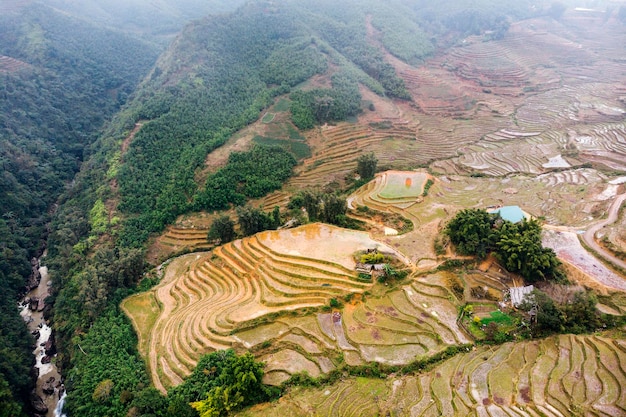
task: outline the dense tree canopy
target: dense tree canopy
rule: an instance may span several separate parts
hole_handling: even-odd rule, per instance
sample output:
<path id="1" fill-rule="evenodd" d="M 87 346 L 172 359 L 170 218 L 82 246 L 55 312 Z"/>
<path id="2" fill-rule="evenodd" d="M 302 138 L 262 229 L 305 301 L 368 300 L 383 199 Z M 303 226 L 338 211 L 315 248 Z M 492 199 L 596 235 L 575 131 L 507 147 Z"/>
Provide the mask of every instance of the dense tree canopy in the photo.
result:
<path id="1" fill-rule="evenodd" d="M 528 282 L 534 282 L 551 278 L 556 278 L 560 276 L 558 270 L 560 263 L 552 249 L 543 247 L 541 241 L 541 227 L 536 220 L 524 221 L 514 224 L 505 221 L 498 229 L 497 238 L 495 244 L 497 257 L 507 270 L 518 273 Z"/>
<path id="2" fill-rule="evenodd" d="M 495 252 L 498 259 L 507 270 L 518 273 L 528 282 L 534 282 L 541 280 L 562 278 L 562 273 L 559 268 L 560 264 L 553 250 L 542 246 L 541 237 L 541 227 L 537 220 L 524 220 L 515 224 L 501 219 L 498 214 L 490 214 L 480 209 L 466 209 L 459 212 L 447 225 L 444 232 L 448 235 L 459 253 L 466 255 L 474 255 L 481 259 L 491 252 Z"/>
<path id="3" fill-rule="evenodd" d="M 24 291 L 25 283 L 31 272 L 30 259 L 41 254 L 53 205 L 77 171 L 104 123 L 124 102 L 156 58 L 157 50 L 141 41 L 73 19 L 40 3 L 29 2 L 19 12 L 0 15 L 0 55 L 8 56 L 18 63 L 14 69 L 3 69 L 0 73 L 0 203 L 0 313 L 0 414 L 9 409 L 16 410 L 28 401 L 32 383 L 29 370 L 33 360 L 31 352 L 33 341 L 15 307 L 18 295 Z M 7 395 L 7 385 L 12 401 Z"/>
<path id="4" fill-rule="evenodd" d="M 456 249 L 460 254 L 467 255 L 475 255 L 482 259 L 486 256 L 493 246 L 495 236 L 494 231 L 494 227 L 496 220 L 499 216 L 490 214 L 484 210 L 478 209 L 463 209 L 446 225 L 445 233 L 450 237 L 452 243 L 456 245 Z"/>
<path id="5" fill-rule="evenodd" d="M 168 394 L 171 409 L 184 402 L 191 403 L 201 416 L 225 416 L 230 411 L 248 405 L 266 401 L 276 395 L 276 391 L 262 384 L 261 380 L 263 376 L 263 364 L 255 361 L 254 357 L 249 353 L 239 356 L 232 350 L 218 351 L 202 357 L 199 361 L 193 373 L 186 379 L 184 383 L 170 390 Z"/>
<path id="6" fill-rule="evenodd" d="M 573 296 L 559 303 L 544 292 L 535 289 L 532 294 L 528 295 L 520 306 L 521 309 L 532 313 L 532 328 L 535 336 L 543 336 L 555 333 L 567 332 L 576 334 L 596 331 L 598 329 L 605 326 L 609 320 L 596 309 L 597 300 L 593 294 L 583 290 L 575 292 Z"/>

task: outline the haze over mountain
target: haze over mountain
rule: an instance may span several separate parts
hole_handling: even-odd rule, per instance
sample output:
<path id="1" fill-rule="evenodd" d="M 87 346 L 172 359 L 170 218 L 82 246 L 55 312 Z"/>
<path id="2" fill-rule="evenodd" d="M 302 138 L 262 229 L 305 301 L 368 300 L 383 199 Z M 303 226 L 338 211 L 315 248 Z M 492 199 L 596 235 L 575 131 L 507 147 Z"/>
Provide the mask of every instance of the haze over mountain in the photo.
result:
<path id="1" fill-rule="evenodd" d="M 453 323 L 457 308 L 491 303 L 511 282 L 542 281 L 554 297 L 553 279 L 566 276 L 598 291 L 592 298 L 584 290 L 576 300 L 587 315 L 573 328 L 573 309 L 564 295 L 552 308 L 563 321 L 535 334 L 501 326 L 498 342 L 559 332 L 582 332 L 622 323 L 626 306 L 619 292 L 623 271 L 582 264 L 563 238 L 596 224 L 623 191 L 624 157 L 626 6 L 616 1 L 585 5 L 523 1 L 251 1 L 17 1 L 0 1 L 0 202 L 0 277 L 3 332 L 0 338 L 0 403 L 15 410 L 26 402 L 32 384 L 28 376 L 30 339 L 12 305 L 31 272 L 30 259 L 40 255 L 46 238 L 53 289 L 51 317 L 68 394 L 66 408 L 68 416 L 199 415 L 188 403 L 224 400 L 218 385 L 234 390 L 232 409 L 277 396 L 279 389 L 264 387 L 254 395 L 230 374 L 241 363 L 229 354 L 202 359 L 202 354 L 227 346 L 268 362 L 265 383 L 328 384 L 332 392 L 377 389 L 382 382 L 349 381 L 342 389 L 331 383 L 349 375 L 383 376 L 437 362 L 444 368 L 450 356 L 464 364 L 463 342 L 485 343 L 485 332 L 473 334 Z M 549 257 L 546 276 L 533 275 L 490 247 L 505 273 L 481 272 L 464 258 L 443 247 L 442 227 L 458 210 L 516 203 L 563 235 L 549 235 L 554 252 L 566 265 L 555 273 Z M 324 254 L 319 241 L 293 241 L 289 251 L 276 242 L 289 234 L 253 234 L 284 224 L 319 220 L 365 231 L 394 257 L 399 274 L 385 286 L 345 268 L 362 254 L 338 262 L 339 249 Z M 615 258 L 623 255 L 622 218 L 606 229 L 602 245 Z M 373 243 L 352 231 L 314 226 L 305 229 L 306 239 L 327 233 L 340 240 Z M 622 333 L 604 335 L 616 347 L 602 353 L 625 364 Z M 360 170 L 371 161 L 378 170 L 419 171 L 399 180 L 393 172 L 371 179 Z M 573 390 L 558 398 L 566 405 L 577 395 L 589 399 L 585 412 L 597 406 L 592 393 Z M 399 412 L 401 403 L 369 401 L 367 410 Z M 519 406 L 486 398 L 468 408 Z M 313 393 L 309 405 L 325 409 L 324 393 Z M 277 413 L 308 400 L 293 395 Z M 606 342 L 594 338 L 573 341 L 595 347 Z M 254 236 L 217 248 L 214 243 L 250 235 Z M 526 403 L 531 408 L 552 400 L 540 396 Z M 395 328 L 408 339 L 400 342 L 387 334 Z M 186 252 L 204 249 L 214 252 L 177 258 Z M 312 382 L 298 372 L 306 370 L 320 378 Z M 425 181 L 419 193 L 411 188 L 412 181 Z M 595 308 L 596 295 L 602 300 L 603 317 Z M 174 266 L 153 268 L 172 257 Z M 411 379 L 396 383 L 406 388 L 417 382 Z M 614 377 L 621 391 L 624 373 Z M 606 406 L 626 407 L 617 399 Z M 215 298 L 211 306 L 194 304 Z M 425 376 L 420 383 L 437 385 Z"/>
<path id="2" fill-rule="evenodd" d="M 179 1 L 163 0 L 115 0 L 91 1 L 69 0 L 47 0 L 45 4 L 79 19 L 88 21 L 95 24 L 135 34 L 153 42 L 166 43 L 190 20 L 198 19 L 208 15 L 214 15 L 232 11 L 245 2 L 241 0 L 228 1 L 224 0 L 183 0 Z"/>

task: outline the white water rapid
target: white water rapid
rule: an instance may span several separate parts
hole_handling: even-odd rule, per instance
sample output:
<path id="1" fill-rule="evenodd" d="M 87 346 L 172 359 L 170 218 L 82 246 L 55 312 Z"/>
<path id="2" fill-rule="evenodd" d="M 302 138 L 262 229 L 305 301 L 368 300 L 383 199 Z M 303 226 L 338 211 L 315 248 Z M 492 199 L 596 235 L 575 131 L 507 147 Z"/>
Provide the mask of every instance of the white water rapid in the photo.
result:
<path id="1" fill-rule="evenodd" d="M 67 417 L 67 415 L 63 413 L 63 408 L 66 397 L 66 392 L 63 392 L 63 393 L 57 404 L 54 411 L 54 416 L 52 417 Z"/>
<path id="2" fill-rule="evenodd" d="M 47 417 L 62 417 L 62 405 L 59 399 L 63 390 L 61 382 L 61 377 L 54 362 L 56 354 L 46 356 L 46 345 L 50 338 L 52 332 L 43 315 L 44 301 L 49 294 L 49 288 L 51 284 L 46 266 L 39 266 L 38 270 L 41 278 L 39 285 L 28 292 L 19 304 L 20 312 L 29 329 L 37 338 L 33 354 L 36 360 L 35 367 L 38 371 L 38 375 L 35 392 L 41 398 L 42 406 L 47 407 L 47 412 L 41 414 Z M 54 347 L 49 345 L 47 348 L 52 349 L 49 353 L 53 353 Z"/>

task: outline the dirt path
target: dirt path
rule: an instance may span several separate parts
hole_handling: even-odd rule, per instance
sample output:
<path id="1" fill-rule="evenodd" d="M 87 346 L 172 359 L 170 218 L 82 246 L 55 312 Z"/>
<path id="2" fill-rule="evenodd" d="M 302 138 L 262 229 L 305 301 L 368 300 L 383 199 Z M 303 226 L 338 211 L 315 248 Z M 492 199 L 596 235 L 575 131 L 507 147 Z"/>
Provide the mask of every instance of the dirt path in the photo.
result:
<path id="1" fill-rule="evenodd" d="M 140 130 L 144 123 L 140 121 L 136 123 L 134 128 L 124 140 L 121 147 L 122 154 L 126 153 L 129 147 L 137 132 Z"/>
<path id="2" fill-rule="evenodd" d="M 597 232 L 607 225 L 614 223 L 617 220 L 619 209 L 626 199 L 626 193 L 618 196 L 610 206 L 607 219 L 604 220 L 588 228 L 582 236 L 584 242 L 601 257 L 613 264 L 625 270 L 626 270 L 626 262 L 614 256 L 614 255 L 607 251 L 595 241 L 595 236 Z"/>

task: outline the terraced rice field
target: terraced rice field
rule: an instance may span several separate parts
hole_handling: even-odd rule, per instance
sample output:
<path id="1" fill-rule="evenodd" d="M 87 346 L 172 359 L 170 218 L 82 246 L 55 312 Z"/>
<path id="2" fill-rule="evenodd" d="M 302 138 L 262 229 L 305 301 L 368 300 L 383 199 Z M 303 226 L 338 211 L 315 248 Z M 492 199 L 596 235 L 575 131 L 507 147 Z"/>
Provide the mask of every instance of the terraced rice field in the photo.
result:
<path id="1" fill-rule="evenodd" d="M 356 365 L 372 362 L 399 365 L 408 363 L 416 358 L 434 354 L 451 345 L 466 343 L 470 340 L 457 325 L 456 318 L 459 303 L 448 289 L 445 275 L 429 275 L 414 280 L 395 290 L 353 299 L 342 308 L 307 313 L 306 309 L 328 305 L 331 298 L 342 300 L 347 294 L 359 294 L 371 289 L 374 284 L 356 280 L 354 252 L 377 247 L 379 251 L 392 253 L 393 249 L 370 239 L 367 234 L 318 224 L 289 230 L 266 232 L 221 246 L 208 253 L 187 255 L 172 261 L 161 283 L 151 291 L 130 298 L 122 304 L 140 333 L 140 350 L 146 357 L 156 386 L 161 390 L 181 382 L 191 371 L 201 355 L 217 349 L 232 347 L 253 352 L 266 363 L 266 383 L 278 384 L 295 372 L 306 371 L 314 377 L 327 372 L 339 365 L 341 351 L 347 364 Z M 158 311 L 146 310 L 146 306 L 158 306 Z"/>
<path id="2" fill-rule="evenodd" d="M 6 56 L 0 54 L 0 73 L 3 72 L 7 73 L 16 72 L 25 69 L 30 68 L 30 65 L 25 62 Z"/>
<path id="3" fill-rule="evenodd" d="M 569 13 L 559 22 L 543 17 L 513 24 L 504 39 L 492 42 L 475 36 L 415 68 L 388 55 L 413 96 L 413 102 L 391 101 L 361 87 L 364 99 L 376 105 L 359 116 L 357 123 L 344 122 L 301 133 L 312 150 L 283 188 L 253 203 L 266 209 L 286 206 L 292 194 L 304 188 L 318 188 L 331 183 L 344 184 L 354 173 L 358 156 L 374 151 L 381 169 L 407 170 L 399 176 L 384 172 L 349 197 L 351 207 L 364 206 L 412 220 L 413 231 L 396 236 L 375 235 L 376 241 L 362 233 L 316 226 L 263 234 L 230 243 L 209 253 L 191 255 L 173 260 L 162 283 L 151 292 L 127 301 L 156 386 L 162 390 L 181 381 L 191 370 L 202 353 L 228 347 L 250 351 L 266 363 L 266 383 L 278 384 L 299 370 L 317 377 L 345 363 L 354 366 L 368 363 L 403 364 L 469 340 L 455 322 L 459 302 L 449 290 L 445 274 L 431 274 L 410 280 L 392 291 L 355 279 L 353 251 L 377 246 L 395 254 L 414 270 L 428 271 L 444 259 L 436 255 L 432 244 L 446 220 L 463 208 L 515 204 L 554 227 L 546 239 L 571 266 L 574 275 L 623 285 L 623 279 L 597 262 L 581 248 L 571 246 L 573 234 L 600 219 L 621 186 L 610 182 L 626 170 L 626 86 L 623 60 L 626 31 L 610 22 L 577 18 Z M 240 415 L 415 416 L 429 415 L 512 416 L 626 415 L 624 398 L 626 341 L 599 336 L 561 336 L 540 341 L 477 348 L 442 363 L 427 373 L 382 380 L 348 379 L 319 390 L 297 389 L 282 402 L 247 411 Z M 172 226 L 158 244 L 177 249 L 202 247 L 208 224 Z M 498 296 L 514 276 L 470 272 L 459 277 L 464 286 L 463 302 L 483 303 L 472 295 L 471 288 L 487 286 Z M 261 120 L 250 128 L 256 135 L 291 138 L 293 127 L 282 109 L 273 119 Z M 415 185 L 426 175 L 414 170 L 428 166 L 434 181 L 426 198 Z M 612 313 L 626 311 L 624 297 L 612 294 L 601 306 Z M 608 239 L 621 245 L 623 218 L 605 232 Z M 341 307 L 321 309 L 333 298 L 343 302 L 349 293 L 353 297 Z M 592 268 L 585 270 L 577 260 Z"/>
<path id="4" fill-rule="evenodd" d="M 342 181 L 347 174 L 353 172 L 356 168 L 356 160 L 360 155 L 374 151 L 380 158 L 400 160 L 415 163 L 419 159 L 415 140 L 419 126 L 403 121 L 395 121 L 389 129 L 382 129 L 356 124 L 343 123 L 336 126 L 320 128 L 321 142 L 314 151 L 312 157 L 305 160 L 303 165 L 294 178 L 288 183 L 288 187 L 312 187 L 320 185 L 320 179 L 324 179 L 322 184 L 337 180 Z M 401 149 L 395 149 L 390 143 L 402 143 Z M 410 151 L 415 147 L 415 155 Z"/>
<path id="5" fill-rule="evenodd" d="M 137 332 L 148 335 L 142 339 L 148 346 L 139 347 L 150 354 L 148 360 L 157 387 L 161 389 L 180 382 L 192 370 L 200 355 L 213 350 L 229 347 L 236 340 L 230 335 L 233 331 L 246 327 L 246 323 L 272 313 L 326 305 L 331 298 L 364 291 L 372 285 L 356 281 L 352 254 L 356 251 L 378 247 L 383 251 L 386 247 L 373 241 L 365 234 L 317 224 L 301 228 L 277 232 L 266 232 L 216 248 L 213 252 L 188 256 L 176 264 L 174 273 L 144 296 L 154 297 L 161 310 L 158 317 L 147 331 L 143 326 Z M 139 296 L 126 308 L 132 316 L 132 303 L 146 303 Z M 252 343 L 241 338 L 244 346 Z"/>
<path id="6" fill-rule="evenodd" d="M 543 242 L 544 246 L 552 248 L 557 254 L 560 259 L 573 266 L 586 275 L 593 278 L 593 280 L 613 290 L 617 290 L 626 291 L 626 281 L 616 272 L 609 268 L 603 263 L 590 254 L 581 244 L 576 234 L 572 232 L 562 232 L 550 230 L 544 233 Z"/>
<path id="7" fill-rule="evenodd" d="M 576 415 L 595 416 L 620 416 L 626 414 L 626 396 L 623 390 L 626 385 L 626 341 L 622 338 L 615 339 L 602 336 L 585 336 L 563 335 L 532 342 L 510 343 L 494 347 L 478 347 L 443 362 L 426 373 L 392 378 L 386 380 L 362 379 L 350 380 L 317 389 L 303 389 L 295 391 L 279 402 L 239 413 L 238 416 L 310 416 L 371 416 L 376 415 L 399 416 L 550 416 L 560 417 Z M 353 404 L 358 400 L 359 408 Z"/>
<path id="8" fill-rule="evenodd" d="M 421 172 L 416 172 L 412 173 L 395 171 L 388 171 L 383 174 L 382 184 L 384 184 L 377 197 L 387 200 L 393 200 L 414 199 L 422 195 L 427 180 L 430 176 Z"/>

